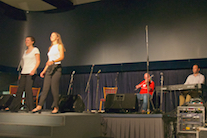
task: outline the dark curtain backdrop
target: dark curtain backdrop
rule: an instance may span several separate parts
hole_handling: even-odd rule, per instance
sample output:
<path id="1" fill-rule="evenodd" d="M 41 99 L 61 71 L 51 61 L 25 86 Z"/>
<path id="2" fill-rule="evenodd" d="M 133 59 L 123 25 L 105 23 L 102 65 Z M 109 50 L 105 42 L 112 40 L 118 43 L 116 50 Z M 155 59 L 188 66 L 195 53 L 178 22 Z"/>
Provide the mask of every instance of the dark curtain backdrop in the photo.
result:
<path id="1" fill-rule="evenodd" d="M 117 83 L 118 89 L 117 93 L 135 93 L 140 91 L 134 91 L 135 85 L 142 81 L 145 71 L 137 71 L 135 72 L 119 72 L 118 77 L 117 77 L 117 73 L 118 72 L 110 73 L 100 73 L 99 75 L 100 79 L 98 97 L 99 99 L 103 98 L 103 90 L 102 88 L 106 86 L 109 87 L 114 87 L 116 84 L 115 79 L 117 78 Z M 192 73 L 191 69 L 183 69 L 181 70 L 176 70 L 150 71 L 150 74 L 154 74 L 153 80 L 154 80 L 156 86 L 160 86 L 160 73 L 163 72 L 164 76 L 164 85 L 184 84 L 182 83 L 184 83 L 188 75 Z M 87 107 L 87 93 L 85 93 L 85 90 L 86 86 L 89 76 L 89 74 L 75 74 L 74 76 L 74 80 L 72 92 L 71 94 L 79 94 L 81 95 L 86 107 Z M 96 73 L 93 73 L 90 83 L 90 87 L 89 100 L 90 102 L 89 109 L 95 109 L 96 107 L 96 96 L 97 80 Z M 175 93 L 167 93 L 163 96 L 166 97 L 166 111 L 170 111 L 175 108 L 176 104 L 175 101 L 175 97 L 179 98 L 178 97 L 179 93 L 173 94 Z M 68 75 L 62 75 L 60 85 L 60 94 L 62 95 L 66 95 L 67 93 L 71 75 L 67 74 Z M 51 92 L 49 92 L 49 94 L 46 100 L 46 108 L 50 108 L 53 99 L 52 98 Z M 39 77 L 37 77 L 34 84 L 35 87 L 42 87 L 43 85 L 43 79 Z M 201 72 L 202 74 L 207 75 L 207 69 L 202 69 Z"/>

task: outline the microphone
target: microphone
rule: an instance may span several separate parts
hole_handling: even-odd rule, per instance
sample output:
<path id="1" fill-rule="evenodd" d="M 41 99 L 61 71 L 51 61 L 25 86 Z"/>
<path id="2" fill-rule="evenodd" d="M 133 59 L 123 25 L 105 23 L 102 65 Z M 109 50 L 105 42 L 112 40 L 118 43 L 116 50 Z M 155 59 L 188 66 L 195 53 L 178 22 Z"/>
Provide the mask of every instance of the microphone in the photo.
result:
<path id="1" fill-rule="evenodd" d="M 151 75 L 149 79 L 150 79 L 155 76 L 153 75 Z"/>
<path id="2" fill-rule="evenodd" d="M 93 64 L 92 63 L 91 70 L 92 71 L 95 65 Z"/>
<path id="3" fill-rule="evenodd" d="M 96 73 L 98 74 L 102 71 L 100 70 Z"/>
<path id="4" fill-rule="evenodd" d="M 97 76 L 100 72 L 101 74 L 101 70 L 99 70 L 95 76 Z"/>
<path id="5" fill-rule="evenodd" d="M 163 76 L 163 72 L 160 73 L 161 79 L 160 78 L 161 86 L 162 87 L 163 86 L 163 82 L 164 80 Z"/>

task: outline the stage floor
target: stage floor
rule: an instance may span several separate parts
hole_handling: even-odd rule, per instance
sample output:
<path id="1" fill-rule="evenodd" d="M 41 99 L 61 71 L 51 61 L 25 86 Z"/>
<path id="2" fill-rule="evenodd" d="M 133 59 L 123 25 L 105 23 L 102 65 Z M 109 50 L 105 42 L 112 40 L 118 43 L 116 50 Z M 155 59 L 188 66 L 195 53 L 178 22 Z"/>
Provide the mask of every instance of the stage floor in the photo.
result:
<path id="1" fill-rule="evenodd" d="M 36 113 L 26 113 L 21 111 L 17 113 L 7 112 L 0 112 L 0 137 L 27 137 L 50 138 L 62 138 L 66 137 L 75 138 L 96 138 L 100 137 L 121 138 L 163 138 L 164 134 L 162 114 L 131 114 L 99 113 L 81 113 L 71 112 L 55 114 L 51 114 L 51 111 L 46 110 L 41 113 L 42 114 Z"/>
<path id="2" fill-rule="evenodd" d="M 7 112 L 0 112 L 0 137 L 31 137 L 52 138 L 62 138 L 66 137 L 77 138 L 88 138 L 100 136 L 100 117 L 101 119 L 100 115 L 96 114 L 88 113 L 79 113 L 71 112 L 55 114 L 51 114 L 51 111 L 44 111 L 40 114 L 38 113 L 32 114 L 34 113 L 29 113 L 21 112 L 21 111 L 17 113 Z"/>

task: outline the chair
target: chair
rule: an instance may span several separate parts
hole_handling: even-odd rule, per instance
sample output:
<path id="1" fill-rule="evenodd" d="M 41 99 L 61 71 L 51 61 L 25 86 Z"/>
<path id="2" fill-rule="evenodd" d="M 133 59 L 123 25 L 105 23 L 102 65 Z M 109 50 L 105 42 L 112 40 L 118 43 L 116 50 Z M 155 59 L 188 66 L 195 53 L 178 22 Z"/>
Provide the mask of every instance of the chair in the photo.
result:
<path id="1" fill-rule="evenodd" d="M 37 107 L 38 103 L 39 96 L 40 90 L 42 88 L 38 88 L 32 87 L 33 97 L 34 103 Z M 11 95 L 16 94 L 18 87 L 18 85 L 11 85 L 10 84 L 9 89 L 10 94 L 13 94 Z M 25 101 L 25 97 L 21 97 L 23 98 L 21 99 Z M 25 103 L 24 101 L 23 104 Z"/>
<path id="2" fill-rule="evenodd" d="M 116 87 L 103 87 L 104 98 L 100 99 L 99 113 L 100 111 L 101 113 L 103 101 L 104 103 L 106 100 L 107 93 L 108 94 L 116 94 L 117 93 L 117 89 L 119 88 Z"/>

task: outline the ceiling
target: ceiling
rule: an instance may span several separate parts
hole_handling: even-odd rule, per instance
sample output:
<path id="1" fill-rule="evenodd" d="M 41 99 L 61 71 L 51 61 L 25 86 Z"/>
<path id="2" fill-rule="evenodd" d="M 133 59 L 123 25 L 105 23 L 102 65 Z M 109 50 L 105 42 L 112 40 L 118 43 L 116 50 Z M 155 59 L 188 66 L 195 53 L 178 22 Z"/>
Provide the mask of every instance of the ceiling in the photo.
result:
<path id="1" fill-rule="evenodd" d="M 56 4 L 64 6 L 66 4 L 64 3 L 69 3 L 69 2 L 73 5 L 77 5 L 89 3 L 99 1 L 101 0 L 0 0 L 2 2 L 16 8 L 26 11 L 44 11 L 57 9 L 57 6 L 53 4 L 51 4 L 51 2 L 56 3 Z"/>

